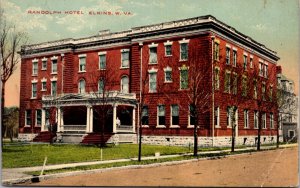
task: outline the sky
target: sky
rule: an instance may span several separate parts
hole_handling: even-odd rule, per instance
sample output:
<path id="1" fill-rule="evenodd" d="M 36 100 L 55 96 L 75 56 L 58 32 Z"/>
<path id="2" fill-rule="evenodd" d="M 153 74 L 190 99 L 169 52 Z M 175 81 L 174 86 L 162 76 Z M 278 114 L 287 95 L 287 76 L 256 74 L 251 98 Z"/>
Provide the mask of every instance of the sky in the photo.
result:
<path id="1" fill-rule="evenodd" d="M 244 34 L 263 44 L 272 50 L 276 51 L 280 59 L 277 64 L 282 66 L 284 74 L 289 78 L 295 81 L 297 95 L 298 94 L 299 84 L 299 0 L 187 0 L 21 0 L 0 0 L 0 6 L 4 11 L 4 15 L 7 22 L 15 25 L 17 29 L 24 31 L 28 34 L 29 44 L 39 43 L 67 38 L 78 38 L 96 35 L 99 31 L 108 29 L 113 32 L 131 29 L 133 27 L 146 25 L 170 21 L 206 15 L 212 15 L 221 21 L 233 27 Z M 19 102 L 20 68 L 19 67 L 8 81 L 6 88 L 6 99 L 5 106 L 18 106 Z M 61 11 L 61 14 L 33 14 L 32 11 Z M 120 12 L 122 15 L 110 15 L 102 14 L 93 16 L 92 12 L 113 12 L 111 13 Z M 65 14 L 65 11 L 78 11 L 83 14 Z"/>

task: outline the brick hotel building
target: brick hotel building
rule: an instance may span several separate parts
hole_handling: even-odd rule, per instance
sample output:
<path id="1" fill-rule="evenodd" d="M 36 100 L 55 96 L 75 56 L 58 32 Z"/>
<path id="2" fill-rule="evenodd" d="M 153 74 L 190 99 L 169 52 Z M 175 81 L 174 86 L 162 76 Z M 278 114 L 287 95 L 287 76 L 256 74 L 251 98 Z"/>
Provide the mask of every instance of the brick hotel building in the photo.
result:
<path id="1" fill-rule="evenodd" d="M 259 121 L 262 125 L 262 143 L 276 142 L 278 109 L 273 102 L 276 94 L 276 64 L 279 59 L 275 52 L 213 17 L 209 15 L 199 17 L 143 26 L 120 32 L 100 31 L 98 35 L 77 39 L 66 39 L 31 45 L 23 46 L 21 50 L 21 72 L 20 117 L 19 140 L 46 141 L 49 137 L 49 127 L 56 127 L 55 131 L 58 140 L 63 142 L 84 143 L 91 143 L 99 141 L 100 132 L 105 132 L 105 138 L 107 142 L 126 142 L 135 143 L 139 132 L 140 112 L 142 120 L 143 143 L 155 144 L 184 145 L 193 144 L 193 128 L 196 120 L 199 126 L 198 133 L 199 145 L 231 145 L 232 123 L 236 124 L 235 132 L 237 144 L 256 144 Z M 192 91 L 204 93 L 198 95 L 196 108 L 201 112 L 197 119 L 191 114 L 191 95 Z M 230 109 L 233 105 L 237 107 L 233 121 L 230 113 Z M 196 87 L 192 86 L 198 78 L 202 77 Z M 105 116 L 101 116 L 98 112 L 105 109 Z"/>

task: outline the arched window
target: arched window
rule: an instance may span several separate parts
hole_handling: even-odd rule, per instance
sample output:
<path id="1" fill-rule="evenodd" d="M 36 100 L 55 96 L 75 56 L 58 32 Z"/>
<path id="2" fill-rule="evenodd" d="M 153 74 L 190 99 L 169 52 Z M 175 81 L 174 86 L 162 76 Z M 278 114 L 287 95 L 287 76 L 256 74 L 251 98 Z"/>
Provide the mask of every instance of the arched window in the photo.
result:
<path id="1" fill-rule="evenodd" d="M 104 79 L 102 78 L 100 78 L 98 82 L 98 91 L 99 93 L 103 93 L 104 91 L 105 84 L 104 83 Z"/>
<path id="2" fill-rule="evenodd" d="M 129 93 L 129 80 L 128 76 L 123 76 L 121 79 L 121 92 L 124 93 Z"/>
<path id="3" fill-rule="evenodd" d="M 86 84 L 84 79 L 82 79 L 79 81 L 78 88 L 78 93 L 85 93 L 85 86 Z"/>

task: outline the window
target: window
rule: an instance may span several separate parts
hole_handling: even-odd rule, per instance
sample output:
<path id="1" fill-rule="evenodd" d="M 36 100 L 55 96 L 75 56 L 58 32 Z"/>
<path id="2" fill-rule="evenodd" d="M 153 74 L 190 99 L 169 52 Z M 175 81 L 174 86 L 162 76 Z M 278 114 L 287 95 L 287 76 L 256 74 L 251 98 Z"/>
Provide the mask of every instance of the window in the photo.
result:
<path id="1" fill-rule="evenodd" d="M 121 64 L 121 68 L 129 68 L 129 50 L 127 49 L 125 49 L 121 51 L 121 62 L 122 60 Z"/>
<path id="2" fill-rule="evenodd" d="M 228 47 L 226 47 L 226 64 L 229 65 L 230 63 L 230 48 Z"/>
<path id="3" fill-rule="evenodd" d="M 295 131 L 293 130 L 288 130 L 288 136 L 289 138 L 293 138 L 295 135 Z"/>
<path id="4" fill-rule="evenodd" d="M 215 107 L 214 118 L 215 127 L 219 127 L 220 126 L 219 119 L 219 107 Z"/>
<path id="5" fill-rule="evenodd" d="M 237 51 L 235 50 L 233 50 L 233 66 L 236 66 L 237 64 Z"/>
<path id="6" fill-rule="evenodd" d="M 44 80 L 40 83 L 42 83 L 42 87 L 41 91 L 46 91 L 47 89 L 46 83 L 48 83 Z"/>
<path id="7" fill-rule="evenodd" d="M 219 58 L 219 42 L 216 41 L 214 44 L 214 60 L 217 60 L 218 62 Z"/>
<path id="8" fill-rule="evenodd" d="M 264 65 L 262 61 L 260 61 L 259 64 L 259 76 L 263 76 L 264 71 L 263 68 L 264 70 Z"/>
<path id="9" fill-rule="evenodd" d="M 32 83 L 32 98 L 36 98 L 37 96 L 37 83 L 35 82 L 36 83 Z"/>
<path id="10" fill-rule="evenodd" d="M 187 60 L 188 58 L 188 43 L 181 43 L 180 46 L 180 60 Z"/>
<path id="11" fill-rule="evenodd" d="M 105 70 L 106 68 L 106 53 L 105 55 L 103 51 L 102 53 L 104 54 L 99 54 L 99 69 L 101 70 Z"/>
<path id="12" fill-rule="evenodd" d="M 80 56 L 79 59 L 79 72 L 85 72 L 86 70 L 86 56 Z"/>
<path id="13" fill-rule="evenodd" d="M 215 68 L 215 90 L 219 90 L 220 84 L 220 77 L 219 79 L 220 72 L 219 68 Z"/>
<path id="14" fill-rule="evenodd" d="M 196 121 L 195 123 L 196 120 L 195 117 L 196 113 L 195 110 L 196 110 L 194 105 L 189 105 L 189 126 L 191 126 L 195 125 Z"/>
<path id="15" fill-rule="evenodd" d="M 258 128 L 258 124 L 259 122 L 258 121 L 259 115 L 258 111 L 254 111 L 254 128 L 257 129 Z"/>
<path id="16" fill-rule="evenodd" d="M 42 115 L 42 111 L 39 109 L 37 110 L 36 111 L 36 126 L 41 126 Z"/>
<path id="17" fill-rule="evenodd" d="M 163 126 L 165 125 L 165 106 L 163 105 L 158 105 L 158 126 L 164 125 Z"/>
<path id="18" fill-rule="evenodd" d="M 42 70 L 47 70 L 47 59 L 45 58 L 43 59 L 42 60 Z"/>
<path id="19" fill-rule="evenodd" d="M 243 55 L 243 66 L 244 70 L 247 70 L 247 55 Z"/>
<path id="20" fill-rule="evenodd" d="M 266 88 L 265 83 L 262 83 L 262 100 L 265 100 L 266 97 L 265 96 Z"/>
<path id="21" fill-rule="evenodd" d="M 171 105 L 171 118 L 172 118 L 171 122 L 171 126 L 178 125 L 179 125 L 179 106 L 177 105 Z"/>
<path id="22" fill-rule="evenodd" d="M 56 74 L 57 72 L 57 59 L 52 59 L 52 74 Z"/>
<path id="23" fill-rule="evenodd" d="M 238 75 L 235 73 L 233 73 L 233 85 L 232 92 L 235 96 L 237 93 L 237 87 Z"/>
<path id="24" fill-rule="evenodd" d="M 250 68 L 253 68 L 253 58 L 254 57 L 250 56 Z"/>
<path id="25" fill-rule="evenodd" d="M 256 99 L 257 99 L 257 82 L 255 79 L 253 82 L 253 98 Z"/>
<path id="26" fill-rule="evenodd" d="M 230 106 L 227 106 L 227 120 L 226 118 L 227 122 L 227 126 L 230 127 L 231 127 L 231 117 L 230 113 L 231 115 L 231 110 Z"/>
<path id="27" fill-rule="evenodd" d="M 32 64 L 32 75 L 36 76 L 38 73 L 38 61 L 33 61 Z"/>
<path id="28" fill-rule="evenodd" d="M 78 88 L 78 93 L 82 94 L 85 93 L 85 81 L 86 80 L 82 79 L 79 81 Z"/>
<path id="29" fill-rule="evenodd" d="M 171 56 L 172 54 L 172 45 L 165 45 L 165 55 L 167 56 Z"/>
<path id="30" fill-rule="evenodd" d="M 26 110 L 25 113 L 25 117 L 26 117 L 25 119 L 26 123 L 25 121 L 25 126 L 31 126 L 31 110 Z"/>
<path id="31" fill-rule="evenodd" d="M 230 76 L 231 76 L 230 72 L 227 72 L 226 70 L 225 75 L 224 81 L 224 85 L 225 89 L 224 87 L 224 92 L 229 93 L 230 93 Z"/>
<path id="32" fill-rule="evenodd" d="M 263 127 L 261 128 L 266 129 L 266 113 L 263 113 L 262 116 L 262 125 Z"/>
<path id="33" fill-rule="evenodd" d="M 268 75 L 268 65 L 264 65 L 264 77 L 266 77 L 267 79 Z"/>
<path id="34" fill-rule="evenodd" d="M 56 81 L 52 81 L 51 84 L 51 95 L 54 96 L 57 94 L 57 82 Z"/>
<path id="35" fill-rule="evenodd" d="M 273 129 L 274 129 L 274 118 L 273 113 L 270 113 L 270 128 Z"/>
<path id="36" fill-rule="evenodd" d="M 244 111 L 244 128 L 248 128 L 249 126 L 249 111 L 250 110 L 246 109 Z"/>
<path id="37" fill-rule="evenodd" d="M 172 82 L 172 68 L 168 67 L 166 68 L 164 68 L 165 76 L 165 82 Z"/>
<path id="38" fill-rule="evenodd" d="M 269 100 L 272 101 L 273 99 L 273 88 L 274 87 L 270 86 L 269 91 Z"/>
<path id="39" fill-rule="evenodd" d="M 152 69 L 152 70 L 147 71 L 149 72 L 149 92 L 156 92 L 157 86 L 157 70 Z"/>
<path id="40" fill-rule="evenodd" d="M 180 89 L 188 89 L 188 68 L 184 66 L 184 68 L 183 66 L 180 70 Z"/>
<path id="41" fill-rule="evenodd" d="M 143 106 L 142 109 L 142 125 L 148 125 L 149 123 L 148 107 L 149 106 Z"/>
<path id="42" fill-rule="evenodd" d="M 105 85 L 104 80 L 103 78 L 100 78 L 98 82 L 98 92 L 100 93 L 104 93 L 104 89 Z"/>
<path id="43" fill-rule="evenodd" d="M 242 96 L 247 96 L 247 91 L 248 87 L 247 78 L 246 76 L 243 76 L 242 81 Z"/>
<path id="44" fill-rule="evenodd" d="M 121 92 L 124 93 L 129 93 L 129 80 L 128 76 L 123 76 L 121 80 Z"/>
<path id="45" fill-rule="evenodd" d="M 157 64 L 157 47 L 152 47 L 150 48 L 150 52 L 149 63 L 152 64 Z"/>

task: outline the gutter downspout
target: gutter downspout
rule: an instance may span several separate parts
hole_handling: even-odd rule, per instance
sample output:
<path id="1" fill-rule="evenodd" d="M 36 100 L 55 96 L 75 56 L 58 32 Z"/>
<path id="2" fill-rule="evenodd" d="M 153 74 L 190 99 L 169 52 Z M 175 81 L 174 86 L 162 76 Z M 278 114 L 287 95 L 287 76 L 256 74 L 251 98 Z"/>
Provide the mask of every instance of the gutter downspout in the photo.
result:
<path id="1" fill-rule="evenodd" d="M 214 104 L 214 42 L 215 36 L 213 35 L 211 36 L 212 44 L 212 60 L 211 64 L 212 62 L 211 68 L 212 66 L 212 147 L 214 147 L 214 117 L 215 119 L 214 115 L 215 117 L 214 112 L 214 107 L 215 109 Z"/>

